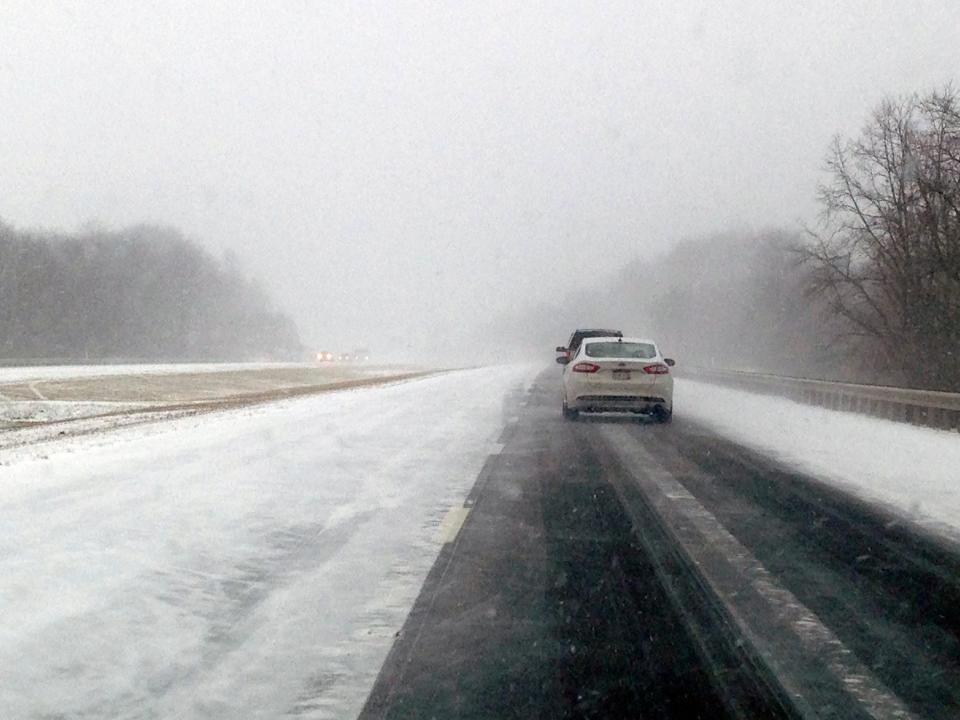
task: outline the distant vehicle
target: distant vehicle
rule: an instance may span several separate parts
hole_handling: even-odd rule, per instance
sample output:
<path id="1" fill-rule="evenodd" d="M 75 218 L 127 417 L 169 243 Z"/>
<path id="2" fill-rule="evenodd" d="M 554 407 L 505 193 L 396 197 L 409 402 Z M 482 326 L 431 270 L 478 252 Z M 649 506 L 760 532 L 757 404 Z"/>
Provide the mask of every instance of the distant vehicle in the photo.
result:
<path id="1" fill-rule="evenodd" d="M 337 358 L 333 352 L 325 351 L 319 351 L 316 355 L 316 360 L 319 362 L 332 362 Z"/>
<path id="2" fill-rule="evenodd" d="M 352 354 L 352 359 L 357 362 L 366 362 L 370 360 L 370 353 L 369 349 L 363 348 L 355 350 Z"/>
<path id="3" fill-rule="evenodd" d="M 645 339 L 611 336 L 585 338 L 572 356 L 562 355 L 556 361 L 564 366 L 562 412 L 565 419 L 575 420 L 581 412 L 624 412 L 650 414 L 661 423 L 671 422 L 673 409 L 673 380 L 669 369 L 675 365 L 674 360 L 662 356 L 655 342 Z"/>
<path id="4" fill-rule="evenodd" d="M 556 352 L 564 354 L 569 358 L 574 356 L 585 338 L 596 337 L 623 337 L 622 331 L 617 330 L 595 329 L 577 329 L 571 334 L 566 347 L 557 347 Z"/>

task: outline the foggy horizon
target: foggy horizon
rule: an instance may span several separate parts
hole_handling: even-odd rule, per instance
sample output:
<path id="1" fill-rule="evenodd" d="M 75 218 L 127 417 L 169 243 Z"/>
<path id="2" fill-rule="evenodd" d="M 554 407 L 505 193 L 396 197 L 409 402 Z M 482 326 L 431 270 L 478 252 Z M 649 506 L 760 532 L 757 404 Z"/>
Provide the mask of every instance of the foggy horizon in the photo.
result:
<path id="1" fill-rule="evenodd" d="M 172 226 L 216 254 L 231 252 L 296 322 L 305 345 L 316 347 L 428 348 L 436 336 L 461 339 L 463 330 L 591 287 L 594 278 L 613 278 L 628 263 L 660 256 L 681 240 L 736 228 L 794 227 L 817 216 L 816 190 L 831 137 L 857 133 L 882 98 L 944 87 L 960 67 L 960 5 L 947 1 L 904 6 L 893 2 L 825 3 L 788 11 L 758 2 L 664 4 L 608 3 L 600 13 L 593 4 L 388 6 L 290 4 L 283 8 L 181 3 L 91 5 L 70 10 L 53 3 L 12 3 L 0 9 L 0 103 L 6 112 L 0 141 L 0 220 L 16 227 L 76 230 L 92 223 L 113 229 L 145 222 Z"/>

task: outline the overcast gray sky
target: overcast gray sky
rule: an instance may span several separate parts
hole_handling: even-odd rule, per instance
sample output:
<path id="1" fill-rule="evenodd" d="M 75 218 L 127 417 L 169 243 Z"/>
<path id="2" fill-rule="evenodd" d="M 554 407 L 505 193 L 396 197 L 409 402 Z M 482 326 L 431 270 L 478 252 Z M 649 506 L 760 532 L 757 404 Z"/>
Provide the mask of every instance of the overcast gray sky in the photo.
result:
<path id="1" fill-rule="evenodd" d="M 15 226 L 75 229 L 93 220 L 111 228 L 144 221 L 173 224 L 217 253 L 231 248 L 296 319 L 308 343 L 331 348 L 419 344 L 427 332 L 449 333 L 497 313 L 550 297 L 683 237 L 738 225 L 758 227 L 813 217 L 815 188 L 827 143 L 835 132 L 854 133 L 883 95 L 926 90 L 960 78 L 960 2 L 953 0 L 781 2 L 768 0 L 546 3 L 492 2 L 411 3 L 363 2 L 62 2 L 3 0 L 0 4 L 0 217 Z"/>

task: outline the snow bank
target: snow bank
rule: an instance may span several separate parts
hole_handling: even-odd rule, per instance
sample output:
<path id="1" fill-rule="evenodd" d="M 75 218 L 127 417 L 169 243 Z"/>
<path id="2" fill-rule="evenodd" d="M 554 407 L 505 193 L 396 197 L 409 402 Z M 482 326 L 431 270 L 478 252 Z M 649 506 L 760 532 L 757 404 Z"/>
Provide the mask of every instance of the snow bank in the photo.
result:
<path id="1" fill-rule="evenodd" d="M 922 525 L 956 539 L 960 537 L 960 434 L 801 404 L 788 399 L 762 395 L 680 378 L 675 387 L 676 418 L 701 422 L 730 439 L 764 452 L 868 500 L 879 501 Z"/>

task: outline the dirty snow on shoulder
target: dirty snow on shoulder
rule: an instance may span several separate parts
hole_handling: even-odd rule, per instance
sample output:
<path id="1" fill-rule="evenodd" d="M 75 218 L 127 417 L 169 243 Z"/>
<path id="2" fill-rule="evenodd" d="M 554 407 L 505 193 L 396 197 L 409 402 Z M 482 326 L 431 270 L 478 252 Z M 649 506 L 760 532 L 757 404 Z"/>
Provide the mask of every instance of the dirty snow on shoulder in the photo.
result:
<path id="1" fill-rule="evenodd" d="M 676 383 L 675 405 L 678 418 L 687 418 L 700 422 L 736 442 L 752 447 L 870 501 L 878 502 L 928 529 L 960 540 L 960 433 L 915 426 L 853 413 L 826 409 L 799 403 L 792 400 L 683 379 Z"/>
<path id="2" fill-rule="evenodd" d="M 286 715 L 342 718 L 356 715 L 440 548 L 440 523 L 450 508 L 461 505 L 488 455 L 497 451 L 510 393 L 522 391 L 535 373 L 528 367 L 464 371 L 374 388 L 333 393 L 88 438 L 84 442 L 50 445 L 40 454 L 0 464 L 0 668 L 0 717 L 172 718 L 176 717 L 273 718 Z"/>

